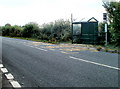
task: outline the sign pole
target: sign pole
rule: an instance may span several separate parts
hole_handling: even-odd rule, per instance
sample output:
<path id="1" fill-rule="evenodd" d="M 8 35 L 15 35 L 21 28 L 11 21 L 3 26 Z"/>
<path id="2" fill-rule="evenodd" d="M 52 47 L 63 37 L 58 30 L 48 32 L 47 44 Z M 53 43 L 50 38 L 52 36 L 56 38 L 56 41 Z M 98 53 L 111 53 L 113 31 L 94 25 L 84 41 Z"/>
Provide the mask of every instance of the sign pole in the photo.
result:
<path id="1" fill-rule="evenodd" d="M 105 45 L 106 47 L 108 43 L 107 42 L 107 38 L 108 40 L 107 35 L 107 13 L 103 13 L 103 19 L 105 22 Z"/>
<path id="2" fill-rule="evenodd" d="M 105 23 L 105 46 L 107 46 L 107 23 Z"/>

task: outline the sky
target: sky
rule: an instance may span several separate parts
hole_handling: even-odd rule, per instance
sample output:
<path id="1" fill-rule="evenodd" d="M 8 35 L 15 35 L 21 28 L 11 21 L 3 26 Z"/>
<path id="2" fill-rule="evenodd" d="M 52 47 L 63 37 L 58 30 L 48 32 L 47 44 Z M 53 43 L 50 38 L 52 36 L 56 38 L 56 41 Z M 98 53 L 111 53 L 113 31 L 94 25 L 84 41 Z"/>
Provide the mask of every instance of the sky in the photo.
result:
<path id="1" fill-rule="evenodd" d="M 103 13 L 105 13 L 105 10 L 102 5 L 103 5 L 102 0 L 0 0 L 0 26 L 3 26 L 8 23 L 12 25 L 20 25 L 22 26 L 30 22 L 35 22 L 41 25 L 45 23 L 54 22 L 55 20 L 62 19 L 66 20 L 71 19 L 71 12 L 73 15 L 73 19 L 76 21 L 86 21 L 92 17 L 94 17 L 100 22 L 102 21 L 103 17 Z"/>

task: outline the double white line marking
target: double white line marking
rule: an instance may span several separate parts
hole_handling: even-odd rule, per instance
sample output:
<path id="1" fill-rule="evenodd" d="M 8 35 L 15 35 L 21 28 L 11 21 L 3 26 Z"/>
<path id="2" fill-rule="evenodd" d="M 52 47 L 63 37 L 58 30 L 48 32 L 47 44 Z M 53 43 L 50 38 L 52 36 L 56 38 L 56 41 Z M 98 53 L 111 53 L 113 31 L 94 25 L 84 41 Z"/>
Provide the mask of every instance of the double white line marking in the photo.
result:
<path id="1" fill-rule="evenodd" d="M 120 70 L 120 68 L 115 67 L 103 64 L 95 62 L 82 59 L 70 56 L 69 55 L 70 58 L 81 61 L 92 64 L 101 66 L 113 69 L 118 70 Z"/>
<path id="2" fill-rule="evenodd" d="M 14 80 L 14 76 L 10 73 L 7 72 L 9 71 L 5 68 L 4 68 L 3 64 L 0 64 L 0 68 L 1 70 L 5 75 L 8 80 L 14 88 L 21 88 L 21 86 L 18 82 Z"/>

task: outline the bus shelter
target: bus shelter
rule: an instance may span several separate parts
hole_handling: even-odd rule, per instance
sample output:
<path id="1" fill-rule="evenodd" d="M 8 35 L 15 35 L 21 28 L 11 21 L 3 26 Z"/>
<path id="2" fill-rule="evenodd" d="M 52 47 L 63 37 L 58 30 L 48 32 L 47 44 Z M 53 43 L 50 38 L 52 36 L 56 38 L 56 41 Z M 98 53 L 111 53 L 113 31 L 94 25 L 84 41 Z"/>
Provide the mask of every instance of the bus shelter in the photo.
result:
<path id="1" fill-rule="evenodd" d="M 89 44 L 97 44 L 98 42 L 98 20 L 96 20 L 93 16 L 92 18 L 85 22 L 73 22 L 72 25 L 72 43 Z"/>

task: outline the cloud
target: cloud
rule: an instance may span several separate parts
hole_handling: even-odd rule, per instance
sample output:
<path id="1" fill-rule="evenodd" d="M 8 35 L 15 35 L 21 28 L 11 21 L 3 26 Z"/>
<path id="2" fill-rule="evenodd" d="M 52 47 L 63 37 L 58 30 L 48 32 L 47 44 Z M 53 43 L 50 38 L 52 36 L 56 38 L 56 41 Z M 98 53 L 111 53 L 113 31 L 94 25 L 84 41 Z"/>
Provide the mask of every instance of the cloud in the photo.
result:
<path id="1" fill-rule="evenodd" d="M 2 24 L 3 25 L 7 23 L 14 25 L 14 24 L 23 25 L 29 22 L 37 22 L 39 24 L 47 23 L 61 18 L 66 19 L 70 19 L 71 12 L 72 14 L 73 12 L 73 17 L 79 19 L 77 20 L 81 20 L 83 18 L 90 19 L 88 18 L 94 17 L 99 20 L 102 20 L 102 14 L 104 10 L 104 8 L 102 6 L 102 1 L 100 0 L 29 0 L 31 1 L 26 0 L 7 0 L 9 1 L 13 1 L 11 2 L 12 3 L 7 3 L 5 6 L 5 2 L 0 5 L 1 12 L 0 17 L 2 17 L 0 20 L 3 22 L 0 25 Z M 17 1 L 20 1 L 20 4 L 18 5 L 13 5 L 13 4 L 12 2 L 14 1 L 15 1 L 14 4 L 17 4 L 19 3 Z M 29 3 L 29 4 L 27 3 L 28 1 Z M 24 5 L 21 4 L 24 3 Z M 0 2 L 1 4 L 1 0 Z"/>
<path id="2" fill-rule="evenodd" d="M 0 0 L 0 5 L 8 6 L 11 7 L 15 7 L 27 5 L 32 4 L 33 0 Z"/>
<path id="3" fill-rule="evenodd" d="M 120 1 L 120 0 L 101 0 L 104 2 L 109 2 L 116 1 Z"/>

